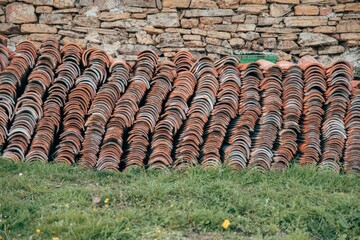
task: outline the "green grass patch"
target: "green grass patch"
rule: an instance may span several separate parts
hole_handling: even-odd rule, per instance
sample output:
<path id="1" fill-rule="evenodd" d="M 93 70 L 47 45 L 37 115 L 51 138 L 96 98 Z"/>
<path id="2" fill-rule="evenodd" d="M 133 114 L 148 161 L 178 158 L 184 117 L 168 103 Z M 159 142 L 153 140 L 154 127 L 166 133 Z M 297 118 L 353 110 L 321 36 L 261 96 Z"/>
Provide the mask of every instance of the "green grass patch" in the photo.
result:
<path id="1" fill-rule="evenodd" d="M 14 164 L 0 159 L 0 235 L 5 239 L 50 239 L 55 236 L 61 239 L 282 239 L 360 239 L 360 179 L 354 175 L 339 175 L 328 172 L 319 172 L 313 167 L 304 167 L 294 166 L 283 172 L 256 173 L 246 172 L 235 172 L 225 168 L 206 170 L 196 167 L 183 172 L 134 170 L 123 173 L 84 171 L 77 167 L 70 167 L 54 164 Z M 221 225 L 226 218 L 232 223 L 226 231 Z M 101 204 L 92 204 L 92 197 L 101 197 Z M 106 208 L 105 198 L 110 198 Z M 38 235 L 36 229 L 41 231 Z"/>

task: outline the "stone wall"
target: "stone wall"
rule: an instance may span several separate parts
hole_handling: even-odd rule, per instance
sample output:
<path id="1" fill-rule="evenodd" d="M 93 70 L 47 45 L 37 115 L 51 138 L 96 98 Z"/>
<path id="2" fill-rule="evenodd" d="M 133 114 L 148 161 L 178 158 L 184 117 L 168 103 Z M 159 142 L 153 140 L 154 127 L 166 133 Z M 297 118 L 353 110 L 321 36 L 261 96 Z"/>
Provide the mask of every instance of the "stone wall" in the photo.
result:
<path id="1" fill-rule="evenodd" d="M 103 49 L 115 56 L 122 56 L 128 60 L 134 60 L 138 51 L 145 49 L 153 49 L 162 56 L 171 57 L 177 50 L 185 48 L 196 54 L 207 54 L 215 59 L 221 56 L 246 51 L 269 51 L 278 53 L 281 59 L 296 61 L 300 57 L 307 54 L 315 56 L 324 63 L 331 61 L 339 56 L 350 59 L 355 64 L 359 59 L 360 31 L 360 0 L 26 0 L 20 1 L 0 0 L 0 33 L 5 35 L 10 39 L 8 47 L 13 48 L 17 42 L 26 39 L 39 43 L 46 38 L 55 38 L 60 40 L 63 45 L 69 42 L 75 42 L 84 47 L 95 47 Z"/>

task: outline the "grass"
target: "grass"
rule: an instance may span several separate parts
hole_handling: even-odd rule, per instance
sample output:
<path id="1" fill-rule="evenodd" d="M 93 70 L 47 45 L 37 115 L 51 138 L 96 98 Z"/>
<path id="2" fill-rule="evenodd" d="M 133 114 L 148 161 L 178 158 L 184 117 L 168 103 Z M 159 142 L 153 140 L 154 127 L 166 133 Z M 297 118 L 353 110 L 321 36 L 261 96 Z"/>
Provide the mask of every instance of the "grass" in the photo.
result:
<path id="1" fill-rule="evenodd" d="M 61 239 L 360 239 L 360 178 L 353 175 L 339 175 L 328 172 L 318 173 L 314 167 L 304 167 L 294 166 L 282 173 L 276 172 L 265 173 L 235 172 L 225 168 L 209 170 L 194 168 L 184 172 L 151 171 L 135 170 L 123 173 L 84 171 L 78 168 L 52 164 L 14 164 L 0 159 L 0 233 L 3 239 L 50 239 L 55 236 Z M 232 223 L 226 231 L 221 225 L 226 218 Z M 101 204 L 92 204 L 92 197 L 101 197 Z M 104 203 L 105 198 L 109 198 L 108 208 Z M 41 230 L 40 234 L 36 234 L 36 229 Z"/>

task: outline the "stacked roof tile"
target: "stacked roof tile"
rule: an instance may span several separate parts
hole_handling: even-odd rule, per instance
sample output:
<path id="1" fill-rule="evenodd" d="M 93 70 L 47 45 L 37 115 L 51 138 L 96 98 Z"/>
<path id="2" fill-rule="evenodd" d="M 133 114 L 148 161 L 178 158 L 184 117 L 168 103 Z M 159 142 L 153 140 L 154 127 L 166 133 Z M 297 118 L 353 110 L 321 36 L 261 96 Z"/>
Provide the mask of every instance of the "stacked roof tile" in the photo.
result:
<path id="1" fill-rule="evenodd" d="M 325 68 L 316 60 L 310 56 L 305 56 L 300 59 L 300 66 L 303 70 L 304 91 L 303 112 L 302 114 L 303 118 L 301 124 L 301 133 L 299 149 L 300 154 L 299 159 L 300 164 L 318 164 L 321 159 L 321 126 L 322 124 L 324 111 L 323 106 L 325 102 L 324 94 L 327 88 L 326 81 Z"/>
<path id="2" fill-rule="evenodd" d="M 176 150 L 175 160 L 174 164 L 176 169 L 180 169 L 187 166 L 197 164 L 200 153 L 200 148 L 203 141 L 203 135 L 205 126 L 216 101 L 216 95 L 219 87 L 218 74 L 211 59 L 207 57 L 201 57 L 194 65 L 191 70 L 195 75 L 198 80 L 196 92 L 192 100 L 190 108 L 188 112 L 188 117 L 186 121 L 182 132 L 180 135 Z"/>
<path id="3" fill-rule="evenodd" d="M 85 124 L 86 130 L 82 144 L 81 157 L 77 163 L 88 170 L 95 167 L 97 161 L 98 155 L 107 124 L 113 112 L 116 103 L 125 91 L 127 86 L 130 75 L 130 68 L 123 59 L 119 60 L 113 60 L 110 67 L 111 76 L 109 77 L 108 82 L 103 85 L 100 89 L 91 105 L 89 112 L 89 116 Z"/>
<path id="4" fill-rule="evenodd" d="M 49 40 L 43 43 L 39 51 L 40 56 L 38 58 L 35 67 L 27 78 L 27 84 L 22 95 L 18 98 L 15 109 L 16 109 L 15 116 L 8 135 L 8 143 L 6 148 L 3 153 L 3 157 L 12 159 L 17 162 L 24 160 L 29 146 L 31 142 L 37 123 L 43 114 L 43 103 L 44 97 L 49 87 L 52 83 L 55 75 L 54 71 L 59 63 L 61 63 L 61 57 L 59 49 L 59 43 L 55 41 Z"/>
<path id="5" fill-rule="evenodd" d="M 7 39 L 4 37 L 0 35 L 0 71 L 2 71 L 7 65 L 8 67 L 9 61 L 10 53 L 7 47 Z"/>
<path id="6" fill-rule="evenodd" d="M 173 88 L 165 104 L 165 108 L 163 113 L 155 128 L 154 133 L 152 137 L 149 160 L 148 162 L 149 168 L 156 169 L 160 169 L 167 168 L 173 164 L 172 154 L 174 146 L 174 139 L 183 123 L 186 119 L 187 113 L 189 108 L 188 103 L 194 92 L 196 85 L 196 77 L 190 70 L 193 64 L 193 57 L 189 52 L 181 51 L 175 55 L 174 62 L 176 65 L 178 74 L 173 84 Z"/>
<path id="7" fill-rule="evenodd" d="M 254 133 L 255 127 L 261 114 L 260 95 L 260 82 L 263 78 L 263 75 L 258 63 L 252 63 L 248 64 L 242 64 L 238 65 L 242 82 L 240 99 L 237 116 L 228 129 L 228 136 L 225 147 L 223 159 L 231 168 L 239 170 L 245 169 L 249 161 L 252 144 L 251 135 Z"/>
<path id="8" fill-rule="evenodd" d="M 74 44 L 68 44 L 62 48 L 61 52 L 62 58 L 62 63 L 55 72 L 57 76 L 54 81 L 53 85 L 48 90 L 48 96 L 43 105 L 43 115 L 38 124 L 28 153 L 26 156 L 26 161 L 38 161 L 47 162 L 50 156 L 50 154 L 59 133 L 63 117 L 63 108 L 67 100 L 68 94 L 73 87 L 76 79 L 81 73 L 81 63 L 82 49 Z"/>
<path id="9" fill-rule="evenodd" d="M 253 168 L 258 169 L 261 171 L 266 170 L 270 170 L 273 156 L 273 148 L 282 124 L 282 119 L 281 115 L 282 107 L 282 101 L 281 97 L 282 93 L 282 72 L 279 66 L 265 60 L 259 60 L 260 68 L 263 70 L 264 76 L 260 83 L 262 111 L 262 115 L 260 116 L 258 129 L 252 140 L 254 142 L 251 153 L 249 165 Z"/>
<path id="10" fill-rule="evenodd" d="M 297 142 L 300 131 L 300 119 L 303 108 L 303 87 L 302 72 L 301 68 L 289 62 L 279 62 L 278 65 L 283 70 L 282 83 L 283 90 L 282 95 L 283 108 L 282 115 L 282 127 L 279 133 L 277 147 L 274 153 L 272 168 L 281 170 L 287 167 L 296 154 L 298 149 L 298 145 Z"/>
<path id="11" fill-rule="evenodd" d="M 128 128 L 132 126 L 134 122 L 135 116 L 139 109 L 139 105 L 146 93 L 150 88 L 150 83 L 154 75 L 158 61 L 158 57 L 153 51 L 143 51 L 138 56 L 138 60 L 135 69 L 134 75 L 130 80 L 128 88 L 122 96 L 117 102 L 112 116 L 108 122 L 100 150 L 98 160 L 96 166 L 98 170 L 105 170 L 109 169 L 117 171 L 120 167 L 120 163 L 123 153 L 125 133 L 127 133 Z"/>
<path id="12" fill-rule="evenodd" d="M 86 68 L 83 73 L 75 82 L 75 86 L 71 91 L 68 97 L 68 100 L 64 107 L 63 130 L 56 149 L 54 162 L 62 162 L 69 165 L 74 164 L 81 149 L 81 145 L 83 140 L 83 132 L 85 124 L 85 119 L 92 101 L 95 97 L 97 90 L 107 79 L 107 69 L 110 63 L 109 57 L 105 52 L 91 48 L 84 51 L 82 58 L 82 62 L 85 68 Z"/>
<path id="13" fill-rule="evenodd" d="M 342 167 L 347 171 L 360 172 L 360 126 L 360 83 L 353 80 L 352 68 L 347 61 L 337 61 L 326 68 L 309 55 L 301 58 L 298 65 L 288 62 L 272 63 L 262 60 L 255 63 L 241 64 L 235 56 L 229 56 L 214 62 L 208 57 L 201 57 L 196 60 L 188 51 L 180 50 L 172 60 L 160 61 L 153 51 L 144 51 L 139 54 L 136 64 L 132 68 L 125 60 L 112 58 L 103 51 L 92 48 L 85 50 L 74 44 L 69 44 L 61 48 L 58 42 L 53 40 L 44 41 L 39 50 L 29 41 L 18 44 L 14 53 L 8 51 L 5 38 L 0 37 L 0 148 L 3 158 L 17 162 L 50 161 L 79 165 L 86 169 L 111 170 L 119 171 L 135 166 L 140 166 L 151 169 L 180 169 L 200 163 L 204 168 L 218 166 L 224 163 L 237 170 L 248 168 L 264 171 L 272 169 L 284 169 L 292 162 L 303 164 L 318 164 L 320 168 L 340 172 Z"/>
<path id="14" fill-rule="evenodd" d="M 219 74 L 219 90 L 217 96 L 217 101 L 211 113 L 211 115 L 204 137 L 204 142 L 202 150 L 202 154 L 201 163 L 203 167 L 215 167 L 221 165 L 221 149 L 230 121 L 236 117 L 239 103 L 239 99 L 241 84 L 240 75 L 237 67 L 239 63 L 238 59 L 233 56 L 229 56 L 220 60 L 215 63 L 215 66 Z"/>
<path id="15" fill-rule="evenodd" d="M 144 166 L 150 143 L 150 136 L 153 132 L 162 111 L 162 105 L 171 89 L 173 80 L 176 76 L 176 66 L 171 61 L 163 61 L 157 67 L 156 73 L 151 83 L 151 88 L 146 97 L 145 103 L 139 110 L 127 140 L 128 148 L 127 155 L 125 161 L 127 168 L 135 165 L 138 166 Z"/>
<path id="16" fill-rule="evenodd" d="M 3 149 L 4 145 L 7 139 L 8 133 L 9 124 L 13 117 L 15 109 L 15 105 L 17 100 L 18 95 L 22 92 L 27 80 L 27 76 L 35 64 L 37 56 L 37 49 L 32 43 L 28 41 L 24 41 L 17 45 L 16 50 L 12 55 L 10 62 L 0 73 L 0 140 L 0 149 Z"/>
<path id="17" fill-rule="evenodd" d="M 345 120 L 345 124 L 347 137 L 345 149 L 344 163 L 344 167 L 346 171 L 356 172 L 356 173 L 360 174 L 360 143 L 359 145 L 360 139 L 360 123 L 359 125 L 360 119 L 360 81 L 352 81 L 352 94 L 348 108 L 347 114 Z"/>
<path id="18" fill-rule="evenodd" d="M 351 91 L 351 86 L 350 82 L 353 78 L 352 68 L 349 63 L 342 61 L 338 61 L 327 68 L 326 75 L 327 89 L 325 93 L 325 113 L 322 126 L 322 141 L 323 143 L 321 167 L 323 169 L 330 169 L 339 173 L 340 169 L 339 163 L 342 158 L 345 144 L 346 136 L 344 120 L 349 102 Z"/>

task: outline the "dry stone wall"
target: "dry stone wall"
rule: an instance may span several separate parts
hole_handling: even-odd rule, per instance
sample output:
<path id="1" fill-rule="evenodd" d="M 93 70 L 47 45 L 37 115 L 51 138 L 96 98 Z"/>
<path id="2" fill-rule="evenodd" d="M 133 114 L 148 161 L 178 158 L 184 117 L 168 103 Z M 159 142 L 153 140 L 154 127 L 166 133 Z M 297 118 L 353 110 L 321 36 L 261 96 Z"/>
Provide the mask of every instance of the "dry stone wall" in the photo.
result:
<path id="1" fill-rule="evenodd" d="M 315 56 L 325 64 L 337 57 L 347 58 L 356 65 L 359 60 L 360 30 L 360 0 L 354 0 L 26 0 L 20 1 L 0 0 L 0 33 L 5 35 L 10 39 L 8 47 L 13 48 L 17 42 L 28 39 L 38 43 L 48 38 L 60 39 L 61 43 L 75 42 L 84 47 L 96 47 L 105 50 L 115 56 L 122 56 L 128 60 L 135 60 L 137 52 L 144 49 L 154 49 L 160 56 L 171 57 L 180 49 L 188 49 L 195 54 L 207 54 L 216 59 L 224 55 L 249 51 L 263 51 L 276 52 L 281 59 L 296 61 L 300 57 L 307 54 Z"/>

